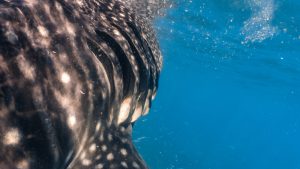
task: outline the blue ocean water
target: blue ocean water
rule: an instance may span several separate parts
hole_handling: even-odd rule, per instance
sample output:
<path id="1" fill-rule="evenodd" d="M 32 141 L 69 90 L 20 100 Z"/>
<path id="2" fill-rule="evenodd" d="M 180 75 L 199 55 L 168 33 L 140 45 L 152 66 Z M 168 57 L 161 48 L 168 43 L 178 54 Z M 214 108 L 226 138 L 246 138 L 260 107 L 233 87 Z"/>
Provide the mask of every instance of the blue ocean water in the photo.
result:
<path id="1" fill-rule="evenodd" d="M 160 80 L 160 84 L 158 94 L 149 114 L 137 122 L 134 131 L 134 142 L 150 168 L 155 169 L 300 169 L 300 14 L 300 1 L 296 0 L 179 0 L 174 2 L 173 7 L 166 11 L 166 16 L 158 18 L 155 23 L 161 48 L 164 58 L 164 65 Z"/>

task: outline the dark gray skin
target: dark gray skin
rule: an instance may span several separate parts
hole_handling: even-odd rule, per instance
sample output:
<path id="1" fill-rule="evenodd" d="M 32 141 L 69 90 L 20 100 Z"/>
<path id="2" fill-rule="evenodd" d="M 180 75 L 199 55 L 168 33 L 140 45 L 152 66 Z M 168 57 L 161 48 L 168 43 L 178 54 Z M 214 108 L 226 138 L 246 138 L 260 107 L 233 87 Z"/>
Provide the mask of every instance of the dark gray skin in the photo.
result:
<path id="1" fill-rule="evenodd" d="M 0 169 L 116 169 L 129 168 L 146 169 L 146 165 L 134 147 L 131 138 L 131 126 L 141 115 L 145 115 L 148 111 L 157 89 L 158 79 L 162 64 L 161 55 L 155 39 L 155 34 L 147 22 L 133 13 L 120 2 L 112 0 L 45 0 L 41 1 L 35 0 L 0 0 Z"/>

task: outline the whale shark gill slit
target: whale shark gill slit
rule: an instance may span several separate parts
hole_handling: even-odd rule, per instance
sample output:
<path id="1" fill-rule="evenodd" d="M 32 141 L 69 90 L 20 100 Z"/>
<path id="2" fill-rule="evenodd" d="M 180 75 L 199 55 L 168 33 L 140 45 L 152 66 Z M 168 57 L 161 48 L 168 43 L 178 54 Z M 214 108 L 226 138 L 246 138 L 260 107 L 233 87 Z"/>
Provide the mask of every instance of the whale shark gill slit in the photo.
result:
<path id="1" fill-rule="evenodd" d="M 123 96 L 126 97 L 133 95 L 134 94 L 129 92 L 135 92 L 131 90 L 129 90 L 133 88 L 135 80 L 135 76 L 133 72 L 132 66 L 127 55 L 125 54 L 123 49 L 122 48 L 112 37 L 105 33 L 98 30 L 96 30 L 96 34 L 111 47 L 115 54 L 118 58 L 120 66 L 122 70 L 123 88 Z"/>

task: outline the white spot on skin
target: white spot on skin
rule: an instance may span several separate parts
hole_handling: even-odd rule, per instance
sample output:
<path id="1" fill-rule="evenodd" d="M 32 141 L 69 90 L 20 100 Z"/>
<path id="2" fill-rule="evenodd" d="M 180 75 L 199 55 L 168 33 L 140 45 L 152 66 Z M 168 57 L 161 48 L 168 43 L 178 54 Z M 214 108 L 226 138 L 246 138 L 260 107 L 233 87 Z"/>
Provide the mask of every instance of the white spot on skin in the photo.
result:
<path id="1" fill-rule="evenodd" d="M 28 64 L 27 58 L 26 60 L 23 55 L 19 55 L 17 58 L 17 60 L 18 66 L 22 73 L 24 77 L 33 81 L 34 80 L 35 80 L 36 75 L 34 69 L 35 68 L 31 66 L 29 62 Z"/>
<path id="2" fill-rule="evenodd" d="M 17 145 L 20 141 L 21 137 L 18 129 L 11 129 L 5 134 L 4 138 L 3 143 L 5 145 Z"/>
<path id="3" fill-rule="evenodd" d="M 125 127 L 121 126 L 120 130 L 121 132 L 125 132 L 126 131 Z"/>
<path id="4" fill-rule="evenodd" d="M 100 135 L 99 141 L 100 140 L 102 143 L 104 141 L 104 137 L 102 132 Z"/>
<path id="5" fill-rule="evenodd" d="M 114 159 L 114 155 L 111 153 L 110 152 L 107 156 L 107 160 L 111 161 L 112 160 Z"/>
<path id="6" fill-rule="evenodd" d="M 106 16 L 102 13 L 101 12 L 100 16 L 102 20 L 106 20 Z"/>
<path id="7" fill-rule="evenodd" d="M 108 134 L 108 140 L 111 141 L 112 141 L 112 135 L 110 134 Z"/>
<path id="8" fill-rule="evenodd" d="M 91 160 L 87 159 L 84 159 L 81 161 L 82 165 L 87 166 L 88 166 L 92 163 Z"/>
<path id="9" fill-rule="evenodd" d="M 92 144 L 89 148 L 90 153 L 91 152 L 95 152 L 96 148 L 96 144 Z"/>
<path id="10" fill-rule="evenodd" d="M 128 166 L 126 162 L 122 161 L 121 164 L 123 167 L 128 168 Z"/>
<path id="11" fill-rule="evenodd" d="M 64 72 L 61 74 L 61 81 L 64 83 L 69 83 L 70 81 L 70 75 L 68 73 Z"/>
<path id="12" fill-rule="evenodd" d="M 81 89 L 80 92 L 83 96 L 85 93 L 85 91 L 84 93 Z"/>
<path id="13" fill-rule="evenodd" d="M 80 156 L 81 161 L 82 160 L 85 159 L 86 155 L 86 154 L 85 150 Z"/>
<path id="14" fill-rule="evenodd" d="M 97 124 L 95 130 L 96 128 L 96 132 L 98 132 L 100 129 L 101 125 L 100 120 Z"/>
<path id="15" fill-rule="evenodd" d="M 39 25 L 37 28 L 40 34 L 45 37 L 48 37 L 48 30 L 44 27 Z"/>
<path id="16" fill-rule="evenodd" d="M 132 99 L 129 97 L 125 99 L 122 103 L 120 107 L 120 110 L 118 118 L 118 124 L 119 124 L 125 121 L 128 117 L 130 112 L 131 102 Z"/>
<path id="17" fill-rule="evenodd" d="M 124 156 L 128 155 L 127 154 L 127 150 L 123 148 L 120 150 L 120 153 Z"/>
<path id="18" fill-rule="evenodd" d="M 77 121 L 75 116 L 73 115 L 71 115 L 68 119 L 68 124 L 70 128 L 71 126 L 71 128 L 75 126 L 73 125 L 75 125 Z"/>
<path id="19" fill-rule="evenodd" d="M 31 7 L 34 7 L 36 5 L 38 5 L 36 4 L 40 1 L 34 0 L 26 0 L 23 2 L 27 3 L 25 4 Z"/>
<path id="20" fill-rule="evenodd" d="M 97 160 L 101 159 L 101 157 L 103 156 L 100 155 L 96 156 L 95 160 L 96 159 Z"/>
<path id="21" fill-rule="evenodd" d="M 106 145 L 102 145 L 101 149 L 103 149 L 101 150 L 105 152 L 107 150 L 107 146 Z"/>
<path id="22" fill-rule="evenodd" d="M 99 163 L 101 164 L 96 165 L 96 169 L 103 169 L 103 164 Z"/>
<path id="23" fill-rule="evenodd" d="M 113 30 L 113 33 L 118 36 L 120 36 L 120 32 L 117 30 Z"/>
<path id="24" fill-rule="evenodd" d="M 125 51 L 129 50 L 129 47 L 125 44 L 123 48 L 125 49 L 123 50 L 127 50 Z"/>
<path id="25" fill-rule="evenodd" d="M 128 141 L 129 140 L 124 138 L 120 140 L 123 142 L 121 143 L 127 143 Z"/>
<path id="26" fill-rule="evenodd" d="M 135 161 L 132 163 L 133 167 L 139 169 L 140 167 Z"/>
<path id="27" fill-rule="evenodd" d="M 16 169 L 29 169 L 29 164 L 28 160 L 24 160 L 26 159 L 22 160 L 18 162 L 16 167 L 18 168 Z"/>
<path id="28" fill-rule="evenodd" d="M 11 31 L 7 31 L 5 34 L 5 36 L 6 36 L 8 41 L 13 44 L 16 44 L 17 40 L 18 42 L 18 37 L 15 33 Z"/>
<path id="29" fill-rule="evenodd" d="M 70 35 L 75 36 L 75 28 L 74 27 L 70 22 L 66 21 L 65 22 L 65 26 L 66 30 Z"/>
<path id="30" fill-rule="evenodd" d="M 120 17 L 124 18 L 125 17 L 124 13 L 120 13 L 120 15 L 119 13 Z"/>
<path id="31" fill-rule="evenodd" d="M 137 72 L 138 70 L 138 66 L 135 65 L 134 68 Z"/>
<path id="32" fill-rule="evenodd" d="M 82 0 L 78 0 L 76 1 L 79 6 L 83 6 L 83 1 Z"/>

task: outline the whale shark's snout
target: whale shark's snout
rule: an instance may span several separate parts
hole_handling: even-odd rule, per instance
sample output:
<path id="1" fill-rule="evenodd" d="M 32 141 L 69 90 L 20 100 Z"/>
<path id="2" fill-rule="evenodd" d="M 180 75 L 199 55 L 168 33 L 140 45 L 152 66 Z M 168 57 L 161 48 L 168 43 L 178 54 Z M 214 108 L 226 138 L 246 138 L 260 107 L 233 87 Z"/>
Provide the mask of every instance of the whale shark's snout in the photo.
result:
<path id="1" fill-rule="evenodd" d="M 0 2 L 0 169 L 113 169 L 128 168 L 145 169 L 146 165 L 134 147 L 131 136 L 132 123 L 136 121 L 140 116 L 147 114 L 157 90 L 159 74 L 161 70 L 162 59 L 154 33 L 147 21 L 142 19 L 132 12 L 121 2 L 113 0 L 75 0 L 48 0 L 40 1 L 29 0 L 17 1 L 5 0 Z"/>

